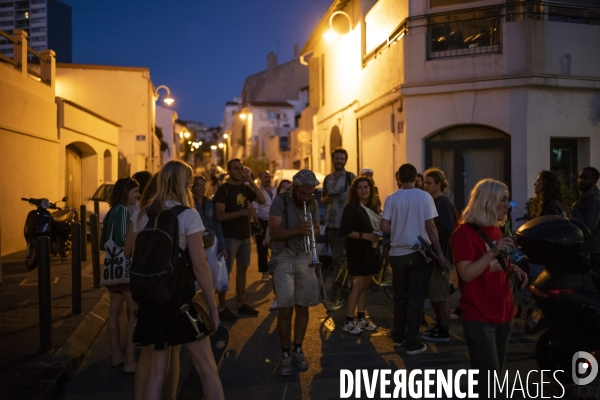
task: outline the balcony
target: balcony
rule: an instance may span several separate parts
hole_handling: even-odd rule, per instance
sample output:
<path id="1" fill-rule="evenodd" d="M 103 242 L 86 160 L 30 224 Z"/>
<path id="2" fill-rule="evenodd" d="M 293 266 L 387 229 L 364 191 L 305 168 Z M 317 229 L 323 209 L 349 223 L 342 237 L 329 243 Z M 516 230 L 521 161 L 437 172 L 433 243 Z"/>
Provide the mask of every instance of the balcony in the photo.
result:
<path id="1" fill-rule="evenodd" d="M 434 14 L 428 16 L 427 31 L 429 36 L 428 41 L 428 59 L 435 59 L 451 57 L 476 55 L 502 52 L 502 36 L 503 22 L 511 22 L 529 20 L 533 20 L 594 25 L 600 25 L 600 8 L 587 7 L 527 0 L 527 1 L 509 3 L 497 6 L 471 8 L 453 12 Z"/>

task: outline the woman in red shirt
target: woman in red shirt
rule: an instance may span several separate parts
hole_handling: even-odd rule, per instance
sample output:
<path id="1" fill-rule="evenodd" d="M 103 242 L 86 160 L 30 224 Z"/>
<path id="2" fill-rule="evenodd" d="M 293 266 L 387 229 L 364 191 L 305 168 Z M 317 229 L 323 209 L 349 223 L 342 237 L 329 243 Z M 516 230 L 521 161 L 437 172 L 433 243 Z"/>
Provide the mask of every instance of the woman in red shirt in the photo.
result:
<path id="1" fill-rule="evenodd" d="M 459 279 L 459 287 L 461 292 L 460 307 L 462 314 L 464 334 L 468 349 L 472 369 L 479 369 L 479 382 L 487 382 L 488 371 L 496 371 L 499 375 L 503 368 L 515 314 L 513 298 L 508 285 L 508 274 L 513 273 L 526 285 L 527 275 L 515 266 L 511 266 L 507 257 L 503 255 L 506 272 L 497 257 L 514 245 L 510 238 L 502 238 L 502 232 L 498 226 L 505 221 L 510 207 L 508 188 L 504 183 L 491 179 L 485 179 L 478 182 L 470 194 L 469 203 L 462 213 L 461 224 L 451 236 L 453 256 Z M 484 238 L 477 233 L 471 224 L 478 226 L 493 243 L 493 247 L 488 246 Z M 481 384 L 479 388 L 480 394 L 487 394 L 487 387 Z"/>

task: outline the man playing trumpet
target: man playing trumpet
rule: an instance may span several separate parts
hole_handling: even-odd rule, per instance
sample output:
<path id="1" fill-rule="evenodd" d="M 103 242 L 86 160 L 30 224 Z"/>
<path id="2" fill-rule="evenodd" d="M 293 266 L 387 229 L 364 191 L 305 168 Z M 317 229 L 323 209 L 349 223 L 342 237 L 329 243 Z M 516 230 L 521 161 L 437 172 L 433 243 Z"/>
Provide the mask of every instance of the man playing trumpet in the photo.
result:
<path id="1" fill-rule="evenodd" d="M 308 307 L 316 306 L 319 301 L 318 284 L 314 268 L 309 267 L 312 262 L 311 247 L 307 243 L 306 238 L 311 236 L 311 229 L 318 234 L 319 230 L 319 208 L 314 196 L 315 189 L 319 182 L 312 171 L 304 169 L 294 175 L 292 185 L 273 199 L 269 214 L 269 225 L 271 240 L 272 257 L 269 263 L 269 269 L 272 273 L 278 308 L 277 324 L 282 353 L 280 375 L 291 375 L 293 361 L 298 369 L 307 370 L 309 364 L 302 350 L 302 343 L 306 330 L 309 316 Z M 292 314 L 295 308 L 296 313 L 294 324 L 294 341 L 291 347 Z M 305 208 L 310 215 L 305 215 Z"/>

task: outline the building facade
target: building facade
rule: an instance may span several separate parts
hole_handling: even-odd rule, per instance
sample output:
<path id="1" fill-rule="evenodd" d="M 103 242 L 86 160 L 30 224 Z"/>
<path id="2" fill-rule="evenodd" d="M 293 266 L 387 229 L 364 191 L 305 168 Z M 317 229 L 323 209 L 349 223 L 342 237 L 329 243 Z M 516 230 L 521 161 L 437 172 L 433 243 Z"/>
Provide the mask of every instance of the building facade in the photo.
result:
<path id="1" fill-rule="evenodd" d="M 44 49 L 54 49 L 57 62 L 66 63 L 72 63 L 72 10 L 70 6 L 58 0 L 26 0 L 14 1 L 0 0 L 0 29 L 11 34 L 16 29 L 25 30 L 29 36 L 29 44 L 32 49 L 38 52 Z M 13 57 L 13 45 L 6 39 L 0 37 L 0 53 L 8 57 Z"/>
<path id="2" fill-rule="evenodd" d="M 53 202 L 68 196 L 67 206 L 78 207 L 91 197 L 101 183 L 114 180 L 117 175 L 117 164 L 119 125 L 102 115 L 65 98 L 56 97 L 56 67 L 53 50 L 43 50 L 39 58 L 31 66 L 24 50 L 27 46 L 27 35 L 26 31 L 16 30 L 16 36 L 6 35 L 15 42 L 16 58 L 3 57 L 0 63 L 0 146 L 2 153 L 0 160 L 0 226 L 0 242 L 3 255 L 24 249 L 26 245 L 23 235 L 23 227 L 28 213 L 33 208 L 20 198 L 46 198 Z"/>
<path id="3" fill-rule="evenodd" d="M 592 0 L 566 0 L 559 4 L 540 1 L 458 0 L 335 0 L 304 47 L 301 59 L 310 64 L 310 105 L 317 108 L 312 135 L 315 169 L 325 173 L 331 171 L 329 152 L 339 144 L 350 152 L 347 169 L 372 168 L 381 195 L 386 196 L 395 190 L 394 171 L 408 161 L 422 171 L 433 165 L 443 169 L 449 178 L 451 196 L 459 209 L 466 205 L 470 191 L 478 180 L 489 177 L 505 181 L 518 205 L 513 215 L 519 216 L 527 199 L 533 196 L 533 184 L 542 169 L 558 171 L 568 184 L 583 166 L 596 164 L 600 154 L 600 69 L 595 67 L 600 61 L 600 49 L 594 39 L 600 35 L 600 11 Z M 341 35 L 328 44 L 322 36 L 331 26 Z"/>
<path id="4" fill-rule="evenodd" d="M 72 64 L 57 64 L 56 75 L 56 96 L 68 99 L 88 109 L 93 110 L 120 125 L 119 132 L 119 166 L 118 177 L 129 176 L 139 171 L 145 170 L 155 173 L 160 169 L 161 161 L 160 140 L 155 133 L 156 108 L 154 86 L 150 78 L 150 72 L 147 68 Z"/>

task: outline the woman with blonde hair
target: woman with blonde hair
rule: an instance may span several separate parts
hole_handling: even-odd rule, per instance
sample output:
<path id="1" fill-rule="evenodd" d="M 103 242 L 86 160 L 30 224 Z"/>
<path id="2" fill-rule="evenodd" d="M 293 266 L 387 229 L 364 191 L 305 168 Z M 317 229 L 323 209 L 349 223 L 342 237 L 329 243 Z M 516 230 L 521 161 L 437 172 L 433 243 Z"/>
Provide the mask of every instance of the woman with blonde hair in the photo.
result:
<path id="1" fill-rule="evenodd" d="M 210 346 L 210 342 L 206 337 L 197 342 L 196 333 L 187 317 L 179 311 L 180 303 L 172 300 L 163 305 L 156 305 L 140 303 L 137 323 L 134 335 L 134 341 L 150 348 L 150 372 L 143 391 L 142 399 L 160 399 L 169 360 L 169 347 L 185 344 L 191 355 L 195 367 L 200 376 L 206 399 L 224 399 L 224 394 Z M 136 212 L 132 218 L 133 228 L 128 242 L 135 244 L 135 237 L 147 224 L 149 220 L 148 215 L 156 215 L 166 209 L 181 205 L 188 208 L 178 214 L 179 235 L 178 242 L 181 256 L 188 252 L 191 262 L 177 264 L 187 278 L 179 283 L 177 295 L 189 303 L 194 295 L 194 277 L 205 294 L 214 292 L 210 272 L 204 252 L 202 238 L 204 227 L 200 217 L 195 209 L 191 189 L 193 182 L 193 170 L 189 165 L 180 161 L 174 160 L 165 164 L 158 175 L 156 193 L 147 206 Z M 219 324 L 219 315 L 213 296 L 205 296 L 216 328 Z"/>
<path id="2" fill-rule="evenodd" d="M 508 284 L 508 276 L 512 273 L 526 285 L 527 275 L 516 266 L 511 266 L 509 258 L 505 255 L 514 245 L 511 238 L 502 238 L 502 232 L 499 227 L 506 219 L 510 207 L 508 188 L 504 183 L 491 179 L 485 179 L 478 182 L 470 193 L 469 202 L 462 214 L 461 223 L 451 236 L 453 256 L 459 279 L 459 287 L 461 292 L 460 307 L 462 314 L 464 334 L 470 356 L 471 368 L 480 370 L 481 382 L 487 382 L 488 371 L 501 372 L 503 368 L 515 314 L 513 299 Z M 481 383 L 478 389 L 480 394 L 487 394 L 487 386 Z"/>

